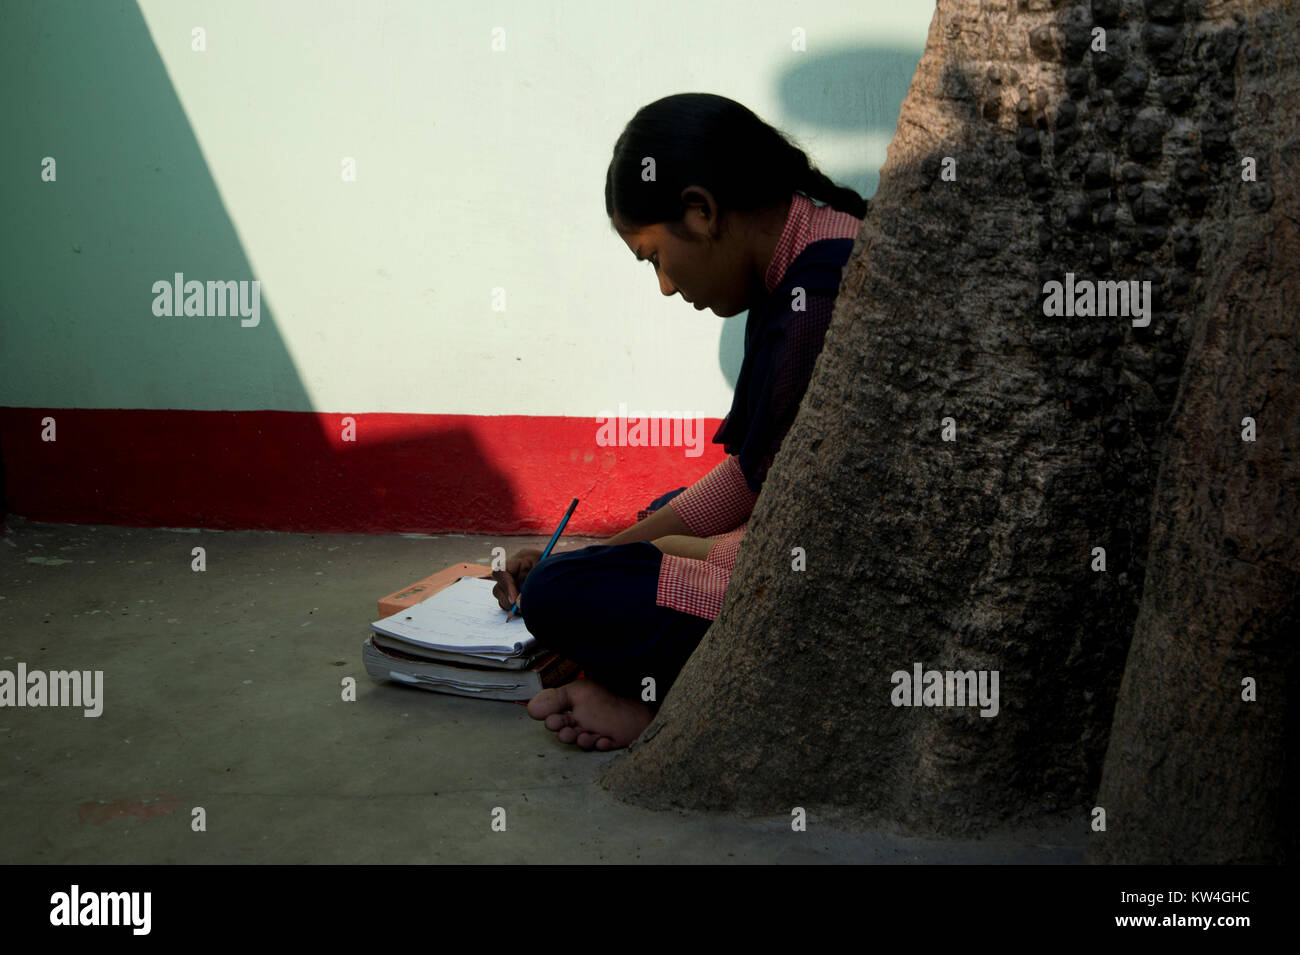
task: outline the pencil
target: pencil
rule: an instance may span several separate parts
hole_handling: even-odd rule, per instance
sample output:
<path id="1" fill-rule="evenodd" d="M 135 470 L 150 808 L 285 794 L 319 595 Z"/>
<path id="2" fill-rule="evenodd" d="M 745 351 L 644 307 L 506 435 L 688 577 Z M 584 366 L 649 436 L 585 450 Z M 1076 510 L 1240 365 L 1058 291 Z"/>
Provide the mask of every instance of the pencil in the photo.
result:
<path id="1" fill-rule="evenodd" d="M 538 563 L 539 564 L 547 558 L 579 502 L 579 498 L 574 498 L 547 545 Z M 518 611 L 518 603 L 517 601 L 507 613 L 507 623 Z"/>

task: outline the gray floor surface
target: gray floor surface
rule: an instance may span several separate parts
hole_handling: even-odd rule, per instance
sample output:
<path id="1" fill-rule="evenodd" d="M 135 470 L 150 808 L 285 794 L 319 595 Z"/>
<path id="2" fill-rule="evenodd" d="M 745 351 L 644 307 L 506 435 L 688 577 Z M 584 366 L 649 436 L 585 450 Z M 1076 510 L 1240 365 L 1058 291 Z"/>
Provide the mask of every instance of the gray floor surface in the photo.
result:
<path id="1" fill-rule="evenodd" d="M 1079 863 L 1085 841 L 1077 823 L 1055 820 L 970 841 L 921 839 L 845 821 L 841 813 L 808 805 L 808 831 L 792 832 L 788 815 L 764 819 L 705 813 L 656 812 L 621 803 L 592 783 L 599 766 L 621 754 L 585 752 L 561 743 L 516 704 L 462 699 L 370 680 L 359 653 L 381 596 L 459 560 L 489 564 L 491 547 L 545 546 L 546 538 L 226 532 L 36 523 L 10 514 L 0 548 L 0 670 L 103 670 L 103 713 L 91 719 L 75 708 L 0 707 L 0 858 L 7 863 L 767 863 Z M 206 548 L 206 572 L 190 570 L 194 546 Z M 344 703 L 340 683 L 356 678 L 357 701 Z M 505 809 L 505 832 L 490 825 L 496 807 Z M 205 813 L 206 831 L 193 831 L 196 808 Z"/>

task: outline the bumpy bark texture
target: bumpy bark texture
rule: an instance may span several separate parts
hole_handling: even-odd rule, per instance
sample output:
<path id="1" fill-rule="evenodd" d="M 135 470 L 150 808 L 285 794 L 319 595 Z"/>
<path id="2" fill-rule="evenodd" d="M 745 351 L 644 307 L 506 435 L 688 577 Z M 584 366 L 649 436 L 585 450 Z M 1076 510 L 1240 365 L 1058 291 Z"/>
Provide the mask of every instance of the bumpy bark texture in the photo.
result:
<path id="1" fill-rule="evenodd" d="M 1075 809 L 1085 832 L 1098 784 L 1123 668 L 1143 595 L 1154 487 L 1189 345 L 1220 314 L 1217 345 L 1202 346 L 1183 394 L 1217 387 L 1204 366 L 1222 351 L 1256 376 L 1250 389 L 1220 395 L 1220 417 L 1186 397 L 1177 448 L 1256 409 L 1270 429 L 1248 452 L 1218 437 L 1217 485 L 1248 497 L 1255 469 L 1294 467 L 1286 381 L 1260 370 L 1293 367 L 1295 342 L 1276 323 L 1286 295 L 1268 300 L 1263 286 L 1296 266 L 1277 258 L 1285 243 L 1254 253 L 1252 278 L 1232 275 L 1263 228 L 1294 229 L 1295 206 L 1274 208 L 1279 168 L 1295 168 L 1296 116 L 1269 105 L 1272 84 L 1294 81 L 1295 4 L 1097 0 L 1067 3 L 940 0 L 869 211 L 851 257 L 813 381 L 755 507 L 723 610 L 640 741 L 606 770 L 604 785 L 642 804 L 788 814 L 793 807 L 842 806 L 925 833 L 970 833 L 1050 810 Z M 893 706 L 891 674 L 919 662 L 928 670 L 999 670 L 1000 712 L 987 719 L 971 708 Z M 1129 316 L 1046 317 L 1043 284 L 1069 272 L 1078 280 L 1150 280 L 1155 302 L 1149 327 L 1133 327 Z M 1180 539 L 1200 531 L 1176 523 L 1161 531 L 1154 557 L 1172 588 L 1200 580 L 1176 575 Z M 1229 533 L 1264 547 L 1271 502 L 1254 501 Z M 1272 577 L 1222 610 L 1221 621 L 1274 597 Z M 1170 483 L 1177 511 L 1205 477 Z M 1296 487 L 1276 469 L 1268 477 L 1274 504 Z M 1240 181 L 1243 155 L 1257 158 L 1259 183 Z M 1274 640 L 1286 612 L 1272 608 L 1261 622 Z M 807 550 L 807 570 L 791 569 L 795 547 Z M 1202 564 L 1218 559 L 1212 527 Z M 1106 571 L 1092 570 L 1096 547 L 1105 548 Z M 955 421 L 956 441 L 940 440 L 947 417 Z M 1242 665 L 1215 674 L 1214 694 Z M 1097 27 L 1105 31 L 1105 52 L 1091 50 Z M 1143 717 L 1120 711 L 1130 731 Z"/>
<path id="2" fill-rule="evenodd" d="M 1258 20 L 1255 40 L 1278 54 L 1266 75 L 1247 75 L 1238 86 L 1233 149 L 1275 171 L 1269 191 L 1245 183 L 1227 192 L 1222 241 L 1207 272 L 1208 317 L 1192 344 L 1165 447 L 1152 514 L 1151 540 L 1143 599 L 1119 695 L 1097 806 L 1106 811 L 1106 829 L 1092 834 L 1088 859 L 1101 862 L 1209 863 L 1291 861 L 1297 855 L 1295 723 L 1296 641 L 1300 634 L 1300 234 L 1300 203 L 1295 176 L 1300 169 L 1300 68 L 1298 23 L 1267 16 Z M 1246 416 L 1255 420 L 1255 441 L 1243 440 Z"/>

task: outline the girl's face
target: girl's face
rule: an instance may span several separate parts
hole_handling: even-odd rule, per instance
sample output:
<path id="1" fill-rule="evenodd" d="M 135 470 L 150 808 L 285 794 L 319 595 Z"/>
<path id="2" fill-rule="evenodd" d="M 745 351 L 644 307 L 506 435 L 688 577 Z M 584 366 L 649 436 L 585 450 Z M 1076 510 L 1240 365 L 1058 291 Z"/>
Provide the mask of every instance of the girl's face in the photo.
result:
<path id="1" fill-rule="evenodd" d="M 628 232 L 615 218 L 615 228 L 638 260 L 650 260 L 658 279 L 662 294 L 669 296 L 679 293 L 698 310 L 709 309 L 722 318 L 736 315 L 748 308 L 752 293 L 748 278 L 753 269 L 750 250 L 729 230 L 723 231 L 718 228 L 716 208 L 711 195 L 702 188 L 691 187 L 683 192 L 683 199 L 689 204 L 682 223 L 690 238 L 682 239 L 668 231 L 663 223 Z"/>

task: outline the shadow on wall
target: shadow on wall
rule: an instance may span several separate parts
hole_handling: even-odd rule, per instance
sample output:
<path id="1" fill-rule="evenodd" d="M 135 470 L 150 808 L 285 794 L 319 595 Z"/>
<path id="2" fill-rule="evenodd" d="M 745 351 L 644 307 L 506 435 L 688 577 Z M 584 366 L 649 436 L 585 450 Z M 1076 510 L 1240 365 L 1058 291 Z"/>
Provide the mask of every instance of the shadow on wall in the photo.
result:
<path id="1" fill-rule="evenodd" d="M 318 419 L 268 301 L 274 276 L 255 275 L 146 24 L 136 4 L 5 3 L 0 73 L 10 81 L 8 147 L 0 156 L 0 194 L 8 219 L 0 244 L 13 283 L 0 300 L 0 344 L 18 369 L 0 395 L 0 428 L 9 467 L 9 507 L 33 519 L 105 520 L 188 525 L 265 526 L 253 515 L 288 507 L 296 520 L 324 511 L 320 528 L 434 530 L 454 525 L 488 496 L 493 524 L 505 529 L 519 525 L 513 481 L 455 427 L 432 428 L 418 415 L 409 429 L 387 428 L 382 439 L 361 430 L 356 444 L 337 444 L 333 414 Z M 259 325 L 242 328 L 238 317 L 155 317 L 153 283 L 172 280 L 178 271 L 189 281 L 264 281 Z M 249 393 L 273 394 L 279 411 L 193 411 L 192 407 L 249 409 Z M 41 419 L 49 413 L 58 421 L 57 442 L 41 441 Z M 49 155 L 57 162 L 57 181 L 42 182 L 40 160 Z M 93 411 L 68 408 L 73 393 L 85 395 Z M 234 419 L 270 424 L 257 430 Z M 304 509 L 303 495 L 322 495 Z M 294 92 L 269 88 L 268 97 Z"/>
<path id="2" fill-rule="evenodd" d="M 885 48 L 868 46 L 850 47 L 822 55 L 801 57 L 799 66 L 786 71 L 777 81 L 777 94 L 783 112 L 776 122 L 798 122 L 802 128 L 811 128 L 837 134 L 853 134 L 891 139 L 896 129 L 901 107 L 923 52 L 923 45 L 914 49 Z M 855 189 L 865 198 L 873 197 L 879 185 L 879 166 L 867 158 L 864 151 L 860 166 L 837 174 L 823 169 L 837 182 Z M 806 143 L 815 163 L 820 157 L 814 147 Z"/>

